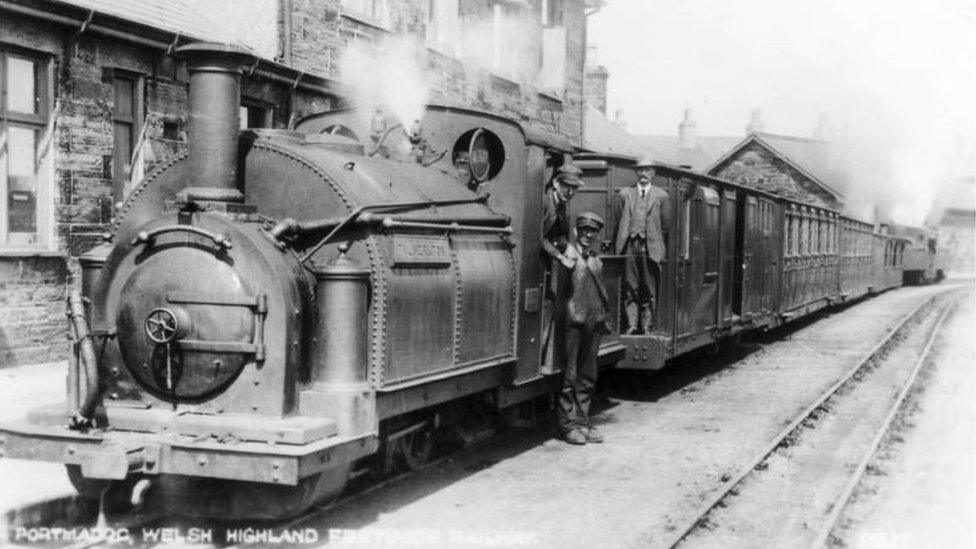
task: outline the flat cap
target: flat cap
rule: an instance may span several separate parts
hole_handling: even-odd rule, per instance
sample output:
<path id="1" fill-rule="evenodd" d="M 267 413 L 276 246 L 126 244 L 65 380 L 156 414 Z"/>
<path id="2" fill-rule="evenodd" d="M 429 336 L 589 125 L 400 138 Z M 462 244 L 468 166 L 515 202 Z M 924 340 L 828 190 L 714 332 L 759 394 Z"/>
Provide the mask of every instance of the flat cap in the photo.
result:
<path id="1" fill-rule="evenodd" d="M 576 222 L 577 227 L 589 227 L 598 231 L 602 229 L 605 223 L 602 217 L 592 212 L 587 211 L 579 214 L 577 217 Z"/>
<path id="2" fill-rule="evenodd" d="M 556 173 L 556 180 L 565 185 L 576 187 L 583 186 L 584 184 L 581 178 L 582 172 L 578 167 L 570 163 L 568 164 L 564 164 L 558 167 Z"/>

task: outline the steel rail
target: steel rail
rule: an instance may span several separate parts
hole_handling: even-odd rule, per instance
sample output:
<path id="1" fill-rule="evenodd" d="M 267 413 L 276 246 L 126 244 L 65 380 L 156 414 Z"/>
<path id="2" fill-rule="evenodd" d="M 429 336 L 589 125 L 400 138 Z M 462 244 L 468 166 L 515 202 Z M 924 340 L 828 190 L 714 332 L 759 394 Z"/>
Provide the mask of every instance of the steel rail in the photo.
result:
<path id="1" fill-rule="evenodd" d="M 927 361 L 942 326 L 952 311 L 956 309 L 957 304 L 953 303 L 946 308 L 933 326 L 932 331 L 904 386 L 899 393 L 894 403 L 857 467 L 832 507 L 831 512 L 817 536 L 809 547 L 813 549 L 819 549 L 825 546 L 839 519 L 850 500 L 854 490 L 860 482 L 866 469 L 874 457 L 881 443 L 889 431 L 891 424 L 901 409 L 903 403 L 914 386 L 919 373 Z"/>
<path id="2" fill-rule="evenodd" d="M 497 438 L 498 433 L 453 452 L 448 453 L 428 462 L 418 469 L 404 472 L 369 485 L 358 491 L 345 495 L 341 495 L 336 499 L 321 506 L 314 507 L 305 513 L 284 523 L 273 526 L 274 530 L 283 531 L 341 508 L 376 492 L 454 459 L 461 457 L 475 451 L 479 450 Z M 258 546 L 258 543 L 244 543 L 237 545 L 225 545 L 222 549 L 233 549 L 239 547 L 249 547 Z"/>
<path id="3" fill-rule="evenodd" d="M 822 392 L 814 402 L 802 411 L 764 447 L 726 482 L 722 485 L 717 493 L 698 509 L 693 519 L 674 530 L 675 534 L 669 538 L 666 544 L 654 546 L 673 548 L 680 544 L 689 534 L 696 530 L 709 513 L 730 495 L 734 488 L 753 472 L 756 467 L 764 461 L 809 417 L 871 362 L 905 327 L 915 317 L 925 308 L 946 292 L 939 292 L 928 297 L 901 318 L 893 329 L 844 375 L 838 381 Z"/>

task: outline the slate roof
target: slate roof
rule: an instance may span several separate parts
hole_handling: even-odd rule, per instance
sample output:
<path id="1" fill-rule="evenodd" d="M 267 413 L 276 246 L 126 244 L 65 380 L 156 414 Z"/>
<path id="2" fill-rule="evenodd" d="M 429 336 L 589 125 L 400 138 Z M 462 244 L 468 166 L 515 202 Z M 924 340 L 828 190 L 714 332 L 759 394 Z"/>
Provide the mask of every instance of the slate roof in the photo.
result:
<path id="1" fill-rule="evenodd" d="M 639 159 L 645 156 L 650 156 L 653 161 L 664 162 L 670 162 L 666 156 L 654 148 L 643 143 L 627 132 L 622 127 L 608 119 L 604 114 L 594 107 L 586 104 L 585 111 L 583 148 L 589 151 L 600 153 L 610 153 L 631 156 Z"/>
<path id="2" fill-rule="evenodd" d="M 690 166 L 692 170 L 703 172 L 707 168 L 743 139 L 737 136 L 695 136 L 695 147 L 683 147 L 678 136 L 652 135 L 639 135 L 633 137 L 644 146 L 660 151 L 670 164 Z"/>
<path id="3" fill-rule="evenodd" d="M 178 33 L 182 36 L 202 40 L 232 43 L 251 49 L 246 45 L 237 40 L 220 25 L 196 8 L 196 2 L 189 0 L 53 0 L 53 3 L 60 3 L 86 9 L 171 32 Z"/>

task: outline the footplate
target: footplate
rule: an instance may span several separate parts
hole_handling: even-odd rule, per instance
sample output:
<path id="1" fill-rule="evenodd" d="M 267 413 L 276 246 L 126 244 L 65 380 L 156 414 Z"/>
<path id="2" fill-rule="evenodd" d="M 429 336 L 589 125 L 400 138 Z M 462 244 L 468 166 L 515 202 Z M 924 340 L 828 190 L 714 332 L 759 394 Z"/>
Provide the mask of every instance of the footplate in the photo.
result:
<path id="1" fill-rule="evenodd" d="M 299 445 L 217 440 L 210 438 L 203 440 L 182 436 L 112 431 L 94 431 L 86 434 L 70 430 L 66 427 L 14 423 L 0 426 L 0 457 L 65 463 L 80 466 L 85 477 L 96 479 L 120 480 L 133 473 L 156 475 L 165 474 L 204 477 L 296 486 L 301 479 L 376 452 L 378 445 L 376 435 L 371 433 L 360 437 L 332 437 L 309 444 Z"/>

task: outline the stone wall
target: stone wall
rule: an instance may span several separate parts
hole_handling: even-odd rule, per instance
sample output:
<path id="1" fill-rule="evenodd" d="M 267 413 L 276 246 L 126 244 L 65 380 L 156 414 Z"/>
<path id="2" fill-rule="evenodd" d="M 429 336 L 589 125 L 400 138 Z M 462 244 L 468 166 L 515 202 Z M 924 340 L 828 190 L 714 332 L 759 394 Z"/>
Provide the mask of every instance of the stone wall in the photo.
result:
<path id="1" fill-rule="evenodd" d="M 585 53 L 585 20 L 582 1 L 566 0 L 562 19 L 567 31 L 566 50 L 566 86 L 561 96 L 541 93 L 537 85 L 528 78 L 507 77 L 493 73 L 481 64 L 453 58 L 433 50 L 424 51 L 423 65 L 431 84 L 429 98 L 431 102 L 486 110 L 562 135 L 577 145 L 582 142 L 583 68 Z M 381 28 L 343 14 L 339 0 L 292 0 L 290 39 L 281 41 L 284 49 L 280 58 L 295 67 L 313 74 L 341 81 L 340 62 L 342 54 L 354 41 L 375 42 L 401 34 L 423 44 L 427 24 L 429 4 L 427 0 L 393 0 L 389 28 Z M 520 66 L 515 72 L 520 75 L 531 75 L 536 78 L 541 68 L 542 28 L 539 2 L 530 2 L 523 11 L 526 28 L 534 29 L 533 36 L 525 40 L 523 51 L 519 52 L 529 66 Z M 489 0 L 471 0 L 460 4 L 461 27 L 474 21 L 490 21 L 493 3 Z M 287 25 L 282 25 L 282 32 L 287 32 Z"/>
<path id="2" fill-rule="evenodd" d="M 805 176 L 764 147 L 753 141 L 748 143 L 714 169 L 709 171 L 709 175 L 725 179 L 752 188 L 823 207 L 838 208 L 839 206 L 834 198 Z"/>
<path id="3" fill-rule="evenodd" d="M 185 148 L 187 125 L 187 75 L 184 65 L 163 52 L 87 32 L 70 40 L 73 33 L 30 18 L 5 13 L 0 20 L 0 34 L 6 43 L 50 55 L 54 66 L 54 103 L 53 108 L 54 178 L 51 182 L 55 238 L 54 250 L 35 254 L 10 254 L 0 248 L 0 366 L 57 360 L 67 357 L 68 331 L 64 312 L 67 289 L 78 283 L 73 274 L 78 272 L 77 257 L 102 241 L 114 220 L 112 155 L 114 147 L 113 126 L 114 101 L 113 76 L 118 70 L 137 75 L 145 119 L 144 174 L 170 159 Z M 301 91 L 291 95 L 289 85 L 245 77 L 241 93 L 276 108 L 275 127 L 286 127 L 294 110 L 296 118 L 333 107 L 332 97 Z"/>
<path id="4" fill-rule="evenodd" d="M 63 299 L 76 278 L 78 256 L 100 242 L 111 227 L 115 213 L 112 160 L 113 152 L 114 75 L 122 72 L 138 75 L 145 118 L 144 174 L 168 160 L 185 148 L 187 117 L 187 74 L 182 64 L 161 51 L 96 34 L 81 33 L 27 17 L 5 13 L 0 20 L 0 35 L 5 43 L 49 54 L 53 62 L 55 99 L 53 112 L 54 178 L 51 183 L 56 244 L 50 252 L 13 255 L 0 250 L 0 366 L 63 359 L 69 349 Z M 430 102 L 488 110 L 564 136 L 573 143 L 581 144 L 584 88 L 585 20 L 582 0 L 565 0 L 562 22 L 566 29 L 566 87 L 559 92 L 541 93 L 532 78 L 541 66 L 542 50 L 540 1 L 532 0 L 524 4 L 525 28 L 532 30 L 521 53 L 523 65 L 513 72 L 517 81 L 497 75 L 486 68 L 427 49 L 422 63 L 431 77 Z M 290 33 L 282 38 L 279 59 L 300 70 L 330 79 L 339 79 L 339 60 L 344 48 L 355 41 L 377 41 L 392 35 L 404 35 L 422 41 L 426 33 L 428 0 L 393 0 L 388 29 L 342 15 L 339 0 L 290 0 Z M 343 101 L 334 96 L 302 91 L 293 94 L 287 83 L 265 81 L 245 76 L 241 95 L 275 108 L 274 127 L 284 128 L 295 119 L 336 106 Z M 473 0 L 460 3 L 460 22 L 489 19 L 494 5 L 491 0 Z M 282 17 L 279 27 L 283 34 L 289 26 Z"/>

